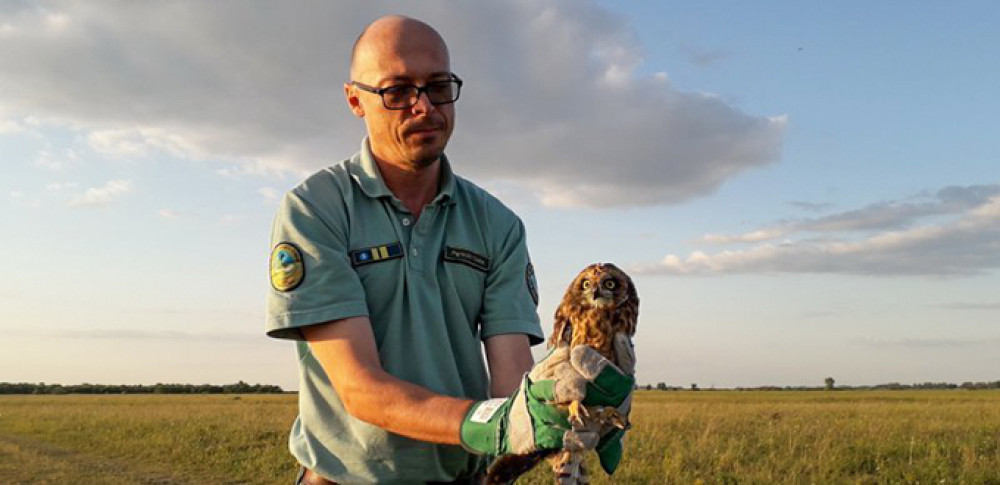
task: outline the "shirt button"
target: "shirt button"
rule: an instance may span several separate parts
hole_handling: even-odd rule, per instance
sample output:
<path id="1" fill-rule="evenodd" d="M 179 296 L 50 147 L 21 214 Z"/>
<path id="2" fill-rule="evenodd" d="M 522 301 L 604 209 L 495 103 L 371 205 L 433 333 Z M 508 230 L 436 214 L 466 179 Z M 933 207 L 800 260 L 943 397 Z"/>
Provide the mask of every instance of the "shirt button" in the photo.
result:
<path id="1" fill-rule="evenodd" d="M 419 252 L 417 248 L 412 248 L 411 251 L 412 256 L 416 257 L 417 255 L 418 257 Z"/>
<path id="2" fill-rule="evenodd" d="M 402 224 L 405 226 L 409 226 L 411 222 L 411 219 L 407 217 L 402 219 Z"/>

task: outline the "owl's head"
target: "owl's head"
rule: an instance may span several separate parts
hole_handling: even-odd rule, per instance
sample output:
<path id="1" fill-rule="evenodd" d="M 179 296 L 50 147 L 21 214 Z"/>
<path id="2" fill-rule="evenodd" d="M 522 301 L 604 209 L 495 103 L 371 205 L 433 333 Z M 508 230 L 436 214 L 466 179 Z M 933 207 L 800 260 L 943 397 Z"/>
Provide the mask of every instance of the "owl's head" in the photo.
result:
<path id="1" fill-rule="evenodd" d="M 617 307 L 632 299 L 637 301 L 637 297 L 633 283 L 629 276 L 615 265 L 608 263 L 596 263 L 588 266 L 581 271 L 567 290 L 567 295 L 571 294 L 575 295 L 576 303 L 588 308 L 602 308 Z"/>

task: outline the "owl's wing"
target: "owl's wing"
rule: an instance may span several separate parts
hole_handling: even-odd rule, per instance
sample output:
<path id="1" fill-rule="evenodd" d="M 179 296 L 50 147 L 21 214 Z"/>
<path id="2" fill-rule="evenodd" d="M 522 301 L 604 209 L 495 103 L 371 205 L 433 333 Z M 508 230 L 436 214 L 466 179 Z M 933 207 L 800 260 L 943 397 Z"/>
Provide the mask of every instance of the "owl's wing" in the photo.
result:
<path id="1" fill-rule="evenodd" d="M 639 298 L 634 284 L 631 278 L 626 273 L 622 272 L 623 277 L 627 280 L 628 285 L 627 300 L 623 303 L 618 315 L 617 321 L 613 323 L 616 332 L 624 333 L 630 337 L 635 335 L 638 316 Z"/>
<path id="2" fill-rule="evenodd" d="M 564 301 L 557 309 L 555 316 L 553 330 L 548 343 L 549 348 L 554 348 L 564 343 L 568 345 L 571 342 L 572 332 L 570 310 L 568 307 L 568 303 Z"/>
<path id="3" fill-rule="evenodd" d="M 623 333 L 630 337 L 635 336 L 638 313 L 638 299 L 630 297 L 619 309 L 616 313 L 613 328 L 616 333 Z"/>

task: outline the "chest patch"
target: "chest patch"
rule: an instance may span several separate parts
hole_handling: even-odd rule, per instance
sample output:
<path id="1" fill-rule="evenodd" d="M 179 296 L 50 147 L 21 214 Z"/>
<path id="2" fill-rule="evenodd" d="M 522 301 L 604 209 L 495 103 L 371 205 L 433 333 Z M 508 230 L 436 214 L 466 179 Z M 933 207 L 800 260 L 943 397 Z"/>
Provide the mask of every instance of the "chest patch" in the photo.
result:
<path id="1" fill-rule="evenodd" d="M 469 250 L 450 246 L 446 246 L 444 251 L 443 258 L 444 261 L 463 264 L 483 272 L 488 272 L 490 268 L 490 262 L 489 258 Z"/>
<path id="2" fill-rule="evenodd" d="M 402 245 L 398 242 L 350 251 L 351 266 L 355 267 L 367 264 L 401 258 L 403 255 Z"/>

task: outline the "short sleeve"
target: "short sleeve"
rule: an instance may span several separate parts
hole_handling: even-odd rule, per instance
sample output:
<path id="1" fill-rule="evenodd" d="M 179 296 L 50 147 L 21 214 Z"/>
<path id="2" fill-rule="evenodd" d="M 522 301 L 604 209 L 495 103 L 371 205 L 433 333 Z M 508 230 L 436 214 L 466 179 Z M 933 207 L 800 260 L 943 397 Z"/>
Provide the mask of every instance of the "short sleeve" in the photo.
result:
<path id="1" fill-rule="evenodd" d="M 271 284 L 268 292 L 266 328 L 267 336 L 303 340 L 300 327 L 356 316 L 368 316 L 368 311 L 363 288 L 350 263 L 347 248 L 347 217 L 328 210 L 321 213 L 294 189 L 285 196 L 276 215 L 272 228 L 269 263 Z"/>
<path id="2" fill-rule="evenodd" d="M 538 292 L 534 272 L 527 249 L 525 231 L 522 222 L 514 216 L 514 223 L 498 242 L 497 248 L 486 281 L 481 319 L 482 324 L 481 338 L 485 339 L 496 335 L 516 333 L 528 335 L 531 345 L 536 345 L 544 341 L 537 313 Z"/>

